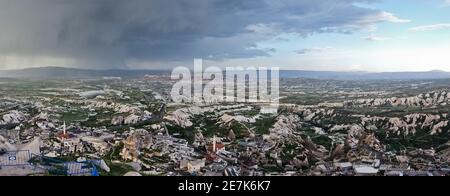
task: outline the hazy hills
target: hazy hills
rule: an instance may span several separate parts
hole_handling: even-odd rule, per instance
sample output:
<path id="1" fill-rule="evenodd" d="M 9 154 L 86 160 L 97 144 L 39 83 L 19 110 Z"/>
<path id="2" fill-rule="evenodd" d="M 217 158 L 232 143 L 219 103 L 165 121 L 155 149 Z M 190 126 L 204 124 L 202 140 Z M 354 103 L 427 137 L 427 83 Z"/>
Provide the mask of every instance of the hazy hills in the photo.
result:
<path id="1" fill-rule="evenodd" d="M 16 70 L 0 70 L 0 77 L 7 78 L 32 79 L 86 79 L 106 77 L 116 77 L 129 78 L 142 77 L 146 75 L 155 75 L 170 74 L 170 71 L 154 70 L 96 70 L 80 69 L 56 67 L 44 67 L 40 68 L 31 68 Z M 279 73 L 282 78 L 301 78 L 326 79 L 349 80 L 382 80 L 389 79 L 398 80 L 421 79 L 441 79 L 450 78 L 450 72 L 446 72 L 437 70 L 426 72 L 381 72 L 377 73 L 371 72 L 346 72 L 324 71 L 303 71 L 297 70 L 293 71 L 284 70 Z"/>
<path id="2" fill-rule="evenodd" d="M 281 77 L 290 78 L 302 77 L 306 78 L 323 79 L 351 80 L 400 80 L 423 79 L 443 79 L 450 78 L 450 72 L 441 71 L 435 70 L 436 71 L 422 72 L 344 72 L 322 71 L 283 71 L 280 73 Z"/>
<path id="3" fill-rule="evenodd" d="M 170 74 L 169 71 L 141 70 L 99 70 L 77 69 L 72 68 L 52 67 L 44 67 L 40 68 L 31 68 L 16 70 L 0 70 L 0 77 L 12 78 L 29 79 L 86 79 L 106 77 L 121 77 L 125 78 L 142 77 L 147 74 L 151 75 L 158 74 L 158 75 L 165 74 Z"/>

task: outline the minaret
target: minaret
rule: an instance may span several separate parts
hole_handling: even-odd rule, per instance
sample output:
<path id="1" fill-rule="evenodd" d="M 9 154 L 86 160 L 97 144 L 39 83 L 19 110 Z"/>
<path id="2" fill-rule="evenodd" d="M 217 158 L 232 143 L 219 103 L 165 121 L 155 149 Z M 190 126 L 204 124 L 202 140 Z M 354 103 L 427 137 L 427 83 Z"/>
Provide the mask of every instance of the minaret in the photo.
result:
<path id="1" fill-rule="evenodd" d="M 63 129 L 63 134 L 65 137 L 66 133 L 66 124 L 64 120 Z"/>
<path id="2" fill-rule="evenodd" d="M 213 149 L 212 149 L 215 154 L 216 150 L 216 137 L 214 134 L 213 141 Z"/>

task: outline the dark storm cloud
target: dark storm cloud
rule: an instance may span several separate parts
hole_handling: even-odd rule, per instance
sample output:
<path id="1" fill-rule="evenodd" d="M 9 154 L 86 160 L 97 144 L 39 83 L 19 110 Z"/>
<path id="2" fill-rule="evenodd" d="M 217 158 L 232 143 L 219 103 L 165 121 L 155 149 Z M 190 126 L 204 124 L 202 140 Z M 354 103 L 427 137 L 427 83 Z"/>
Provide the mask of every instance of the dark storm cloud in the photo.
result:
<path id="1" fill-rule="evenodd" d="M 27 0 L 0 0 L 0 55 L 38 56 L 75 59 L 77 66 L 102 68 L 125 67 L 127 61 L 156 61 L 161 62 L 190 60 L 195 57 L 209 58 L 215 60 L 269 56 L 274 48 L 258 48 L 257 43 L 274 37 L 283 33 L 294 33 L 304 37 L 317 33 L 331 32 L 350 33 L 380 22 L 403 22 L 389 13 L 355 6 L 355 2 L 371 2 L 359 0 L 195 0 Z"/>

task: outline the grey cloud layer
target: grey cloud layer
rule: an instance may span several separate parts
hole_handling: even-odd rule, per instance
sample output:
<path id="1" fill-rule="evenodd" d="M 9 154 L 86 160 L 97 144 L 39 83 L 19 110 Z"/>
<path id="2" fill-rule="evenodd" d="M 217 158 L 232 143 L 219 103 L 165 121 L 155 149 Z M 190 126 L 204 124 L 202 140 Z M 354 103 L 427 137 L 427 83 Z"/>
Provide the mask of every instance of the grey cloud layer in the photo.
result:
<path id="1" fill-rule="evenodd" d="M 0 55 L 40 56 L 77 59 L 78 66 L 103 68 L 124 67 L 127 61 L 156 61 L 161 62 L 190 60 L 194 57 L 210 58 L 215 60 L 269 56 L 275 49 L 258 47 L 257 43 L 274 37 L 283 33 L 294 33 L 304 37 L 317 33 L 331 32 L 350 33 L 380 22 L 405 22 L 390 14 L 382 11 L 354 6 L 355 2 L 370 2 L 370 0 L 243 0 L 119 0 L 0 0 L 0 23 L 2 30 L 0 37 Z"/>

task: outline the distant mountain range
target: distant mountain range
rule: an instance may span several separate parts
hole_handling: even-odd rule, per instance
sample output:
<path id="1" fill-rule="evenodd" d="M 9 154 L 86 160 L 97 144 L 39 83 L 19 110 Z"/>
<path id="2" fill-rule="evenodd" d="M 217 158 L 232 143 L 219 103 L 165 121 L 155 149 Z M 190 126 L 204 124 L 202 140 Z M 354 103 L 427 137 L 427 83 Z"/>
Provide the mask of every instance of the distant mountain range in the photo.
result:
<path id="1" fill-rule="evenodd" d="M 0 70 L 0 77 L 7 78 L 32 79 L 89 79 L 105 77 L 112 77 L 133 78 L 142 77 L 146 75 L 169 75 L 171 72 L 167 70 L 102 70 L 77 69 L 73 68 L 51 67 L 43 67 L 41 68 L 31 68 L 16 70 Z M 427 72 L 381 72 L 377 73 L 373 72 L 347 72 L 325 71 L 311 71 L 289 70 L 284 70 L 279 72 L 282 78 L 300 78 L 323 79 L 350 80 L 401 80 L 424 79 L 450 79 L 450 72 L 435 70 Z"/>
<path id="2" fill-rule="evenodd" d="M 116 77 L 129 78 L 142 77 L 146 75 L 155 75 L 170 74 L 170 71 L 146 70 L 121 70 L 117 69 L 113 70 L 100 70 L 78 69 L 73 68 L 53 67 L 43 67 L 39 68 L 29 68 L 17 70 L 0 70 L 0 77 L 7 78 L 32 79 L 89 79 L 105 77 Z"/>
<path id="3" fill-rule="evenodd" d="M 450 72 L 435 70 L 434 71 L 424 72 L 345 72 L 323 71 L 281 71 L 279 75 L 283 78 L 294 78 L 301 77 L 305 78 L 324 79 L 349 80 L 403 80 L 436 79 L 445 79 L 450 78 Z"/>

